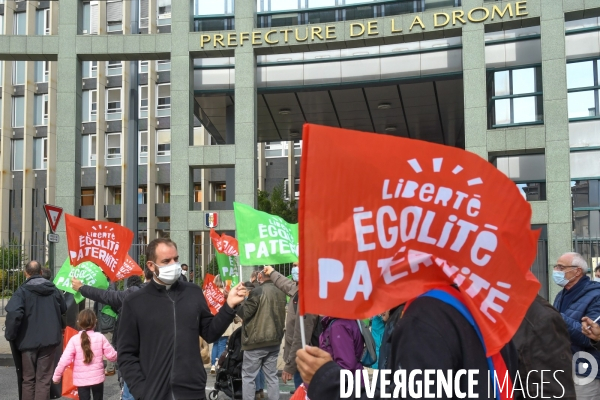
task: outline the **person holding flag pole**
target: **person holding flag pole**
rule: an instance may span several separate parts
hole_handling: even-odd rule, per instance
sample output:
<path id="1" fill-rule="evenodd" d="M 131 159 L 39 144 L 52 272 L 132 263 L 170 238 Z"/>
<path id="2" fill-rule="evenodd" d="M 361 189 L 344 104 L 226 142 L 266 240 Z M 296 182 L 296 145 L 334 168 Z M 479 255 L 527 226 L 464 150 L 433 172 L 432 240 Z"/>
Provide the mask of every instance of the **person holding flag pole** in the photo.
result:
<path id="1" fill-rule="evenodd" d="M 391 334 L 388 358 L 391 370 L 373 370 L 373 377 L 340 369 L 325 351 L 308 346 L 297 352 L 297 364 L 311 399 L 359 398 L 364 399 L 393 398 L 473 398 L 506 400 L 525 387 L 518 373 L 518 357 L 512 339 L 541 286 L 529 270 L 536 257 L 539 232 L 531 230 L 531 208 L 514 183 L 485 159 L 460 149 L 421 141 L 307 124 L 304 128 L 299 214 L 300 262 L 315 267 L 304 269 L 300 282 L 300 315 L 316 312 L 338 318 L 363 319 L 404 304 L 403 311 Z M 330 193 L 344 193 L 339 202 L 330 202 Z M 362 377 L 365 381 L 364 390 L 357 383 Z M 359 184 L 362 191 L 347 190 Z"/>

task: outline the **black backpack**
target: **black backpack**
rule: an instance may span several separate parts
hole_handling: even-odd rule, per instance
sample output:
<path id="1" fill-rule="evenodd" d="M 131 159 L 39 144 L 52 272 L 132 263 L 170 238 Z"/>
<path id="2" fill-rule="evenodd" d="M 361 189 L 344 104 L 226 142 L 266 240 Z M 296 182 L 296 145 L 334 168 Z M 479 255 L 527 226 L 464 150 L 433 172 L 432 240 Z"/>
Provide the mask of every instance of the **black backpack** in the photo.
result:
<path id="1" fill-rule="evenodd" d="M 318 316 L 309 342 L 311 346 L 315 347 L 319 347 L 319 340 L 320 336 L 323 331 L 322 323 L 321 322 L 323 318 L 323 317 Z"/>

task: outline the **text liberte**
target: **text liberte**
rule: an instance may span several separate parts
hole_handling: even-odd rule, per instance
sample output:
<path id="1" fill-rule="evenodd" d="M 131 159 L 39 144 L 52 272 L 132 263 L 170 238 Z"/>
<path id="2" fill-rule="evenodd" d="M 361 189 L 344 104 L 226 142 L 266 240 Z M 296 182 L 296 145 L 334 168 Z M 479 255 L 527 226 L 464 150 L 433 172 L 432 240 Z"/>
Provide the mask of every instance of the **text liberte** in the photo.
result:
<path id="1" fill-rule="evenodd" d="M 208 45 L 215 49 L 220 48 L 228 48 L 247 45 L 258 46 L 266 45 L 270 46 L 280 44 L 312 42 L 324 42 L 338 39 L 337 25 L 319 26 L 312 25 L 293 28 L 275 29 L 267 31 L 237 32 L 206 34 L 200 35 L 200 44 L 203 49 Z M 497 17 L 503 19 L 506 14 L 511 18 L 527 16 L 527 1 L 521 1 L 513 4 L 508 2 L 504 7 L 493 5 L 490 9 L 486 7 L 477 7 L 466 12 L 462 10 L 456 10 L 449 13 L 442 12 L 433 14 L 432 21 L 424 21 L 424 17 L 416 15 L 413 19 L 408 29 L 409 33 L 417 26 L 424 30 L 433 25 L 433 29 L 439 29 L 450 25 L 455 26 L 461 26 L 469 23 L 481 23 L 489 20 L 494 21 Z M 386 35 L 391 35 L 405 33 L 399 21 L 403 18 L 390 17 L 380 26 L 380 20 L 350 23 L 348 26 L 350 39 L 371 38 Z"/>

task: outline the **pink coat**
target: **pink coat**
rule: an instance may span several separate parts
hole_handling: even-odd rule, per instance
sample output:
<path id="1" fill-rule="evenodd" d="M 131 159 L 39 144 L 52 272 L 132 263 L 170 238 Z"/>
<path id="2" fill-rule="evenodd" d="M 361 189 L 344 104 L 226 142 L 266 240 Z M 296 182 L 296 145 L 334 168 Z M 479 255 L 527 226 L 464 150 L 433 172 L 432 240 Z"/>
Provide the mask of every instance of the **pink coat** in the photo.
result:
<path id="1" fill-rule="evenodd" d="M 81 332 L 70 339 L 61 357 L 57 367 L 54 373 L 53 380 L 57 382 L 61 380 L 64 370 L 68 366 L 74 361 L 73 374 L 73 384 L 78 387 L 95 385 L 104 382 L 105 378 L 105 373 L 103 363 L 103 356 L 113 362 L 117 360 L 117 353 L 108 341 L 103 334 L 90 330 L 86 332 L 90 338 L 91 349 L 94 354 L 91 364 L 84 364 L 84 353 L 81 344 Z"/>

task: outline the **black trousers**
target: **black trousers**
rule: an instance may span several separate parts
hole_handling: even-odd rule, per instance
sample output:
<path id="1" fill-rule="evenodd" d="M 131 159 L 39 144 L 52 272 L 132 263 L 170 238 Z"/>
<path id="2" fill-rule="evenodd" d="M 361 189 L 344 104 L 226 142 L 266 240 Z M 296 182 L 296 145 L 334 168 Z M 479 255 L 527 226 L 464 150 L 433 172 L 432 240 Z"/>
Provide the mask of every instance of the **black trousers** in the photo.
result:
<path id="1" fill-rule="evenodd" d="M 23 400 L 46 400 L 50 399 L 50 388 L 52 381 L 52 377 L 54 366 L 54 356 L 57 346 L 53 346 L 35 350 L 22 352 L 23 375 L 22 392 L 22 396 Z"/>
<path id="2" fill-rule="evenodd" d="M 103 400 L 104 382 L 98 384 L 91 386 L 78 387 L 78 394 L 80 400 L 91 400 L 93 397 L 93 400 Z"/>

